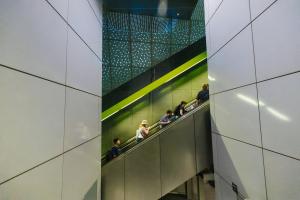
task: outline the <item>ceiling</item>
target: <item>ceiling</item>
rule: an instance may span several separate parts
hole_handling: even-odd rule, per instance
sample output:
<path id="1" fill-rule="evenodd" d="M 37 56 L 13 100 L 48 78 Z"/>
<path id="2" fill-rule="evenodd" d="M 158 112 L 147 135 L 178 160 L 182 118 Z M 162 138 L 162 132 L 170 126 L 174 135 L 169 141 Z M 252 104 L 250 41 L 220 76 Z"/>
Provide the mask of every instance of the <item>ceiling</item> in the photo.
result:
<path id="1" fill-rule="evenodd" d="M 186 19 L 190 19 L 190 18 L 198 0 L 103 0 L 104 9 L 108 11 L 119 12 L 123 12 L 141 15 L 162 16 L 172 18 Z"/>

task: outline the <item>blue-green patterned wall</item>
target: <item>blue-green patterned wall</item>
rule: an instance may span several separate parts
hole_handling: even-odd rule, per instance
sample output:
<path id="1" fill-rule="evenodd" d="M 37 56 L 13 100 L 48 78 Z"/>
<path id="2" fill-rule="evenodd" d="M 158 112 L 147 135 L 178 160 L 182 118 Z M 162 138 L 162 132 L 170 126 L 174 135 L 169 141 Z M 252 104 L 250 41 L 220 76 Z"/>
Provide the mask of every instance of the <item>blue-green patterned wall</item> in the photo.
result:
<path id="1" fill-rule="evenodd" d="M 146 70 L 185 48 L 191 44 L 197 41 L 205 35 L 205 28 L 204 15 L 203 0 L 199 0 L 190 20 L 175 19 L 159 17 L 136 15 L 124 13 L 108 12 L 104 12 L 103 19 L 103 93 L 104 95 L 114 89 L 131 79 L 137 76 Z"/>

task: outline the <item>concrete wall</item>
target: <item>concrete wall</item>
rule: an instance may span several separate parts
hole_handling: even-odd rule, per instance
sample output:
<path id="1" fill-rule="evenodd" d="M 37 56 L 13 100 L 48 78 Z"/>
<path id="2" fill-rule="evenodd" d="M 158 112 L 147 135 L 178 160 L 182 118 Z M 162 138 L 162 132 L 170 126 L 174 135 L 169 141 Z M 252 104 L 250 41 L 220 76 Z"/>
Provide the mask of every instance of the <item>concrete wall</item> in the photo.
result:
<path id="1" fill-rule="evenodd" d="M 118 137 L 124 142 L 130 138 L 135 136 L 136 130 L 143 119 L 147 119 L 150 125 L 158 121 L 163 114 L 169 109 L 173 109 L 183 100 L 188 102 L 196 98 L 197 93 L 201 90 L 203 84 L 208 82 L 207 75 L 207 67 L 202 67 L 187 73 L 183 76 L 177 78 L 151 93 L 132 105 L 120 112 L 114 116 L 108 119 L 103 122 L 103 129 L 102 152 L 105 152 L 111 148 L 113 138 Z"/>
<path id="2" fill-rule="evenodd" d="M 300 72 L 300 40 L 299 36 L 300 28 L 300 2 L 296 0 L 205 0 L 207 42 L 209 55 L 208 64 L 211 94 L 211 111 L 213 127 L 214 156 L 215 164 L 217 200 L 236 199 L 231 187 L 232 182 L 236 184 L 241 196 L 257 200 L 280 200 L 285 199 L 294 200 L 299 199 L 300 193 L 299 187 L 300 181 L 298 174 L 300 167 L 299 100 Z"/>
<path id="3" fill-rule="evenodd" d="M 90 199 L 96 199 L 99 192 L 100 181 L 95 191 L 95 183 L 99 178 L 101 165 L 99 152 L 100 146 L 100 132 L 99 117 L 101 102 L 102 35 L 102 13 L 101 8 L 95 0 L 1 0 L 0 5 L 0 99 L 0 196 L 0 200 L 77 200 L 83 200 L 87 194 Z"/>

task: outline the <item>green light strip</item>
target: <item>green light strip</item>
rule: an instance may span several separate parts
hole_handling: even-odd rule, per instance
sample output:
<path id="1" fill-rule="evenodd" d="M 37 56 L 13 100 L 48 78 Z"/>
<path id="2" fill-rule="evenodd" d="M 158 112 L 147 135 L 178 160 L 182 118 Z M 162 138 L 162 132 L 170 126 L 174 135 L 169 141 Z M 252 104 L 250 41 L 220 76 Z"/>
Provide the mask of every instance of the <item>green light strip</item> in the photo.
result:
<path id="1" fill-rule="evenodd" d="M 159 87 L 175 78 L 186 71 L 203 61 L 207 58 L 207 53 L 203 52 L 175 69 L 149 84 L 143 88 L 131 95 L 121 101 L 113 106 L 102 112 L 102 121 L 106 120 L 107 119 L 115 114 L 121 110 L 125 108 L 143 97 Z"/>

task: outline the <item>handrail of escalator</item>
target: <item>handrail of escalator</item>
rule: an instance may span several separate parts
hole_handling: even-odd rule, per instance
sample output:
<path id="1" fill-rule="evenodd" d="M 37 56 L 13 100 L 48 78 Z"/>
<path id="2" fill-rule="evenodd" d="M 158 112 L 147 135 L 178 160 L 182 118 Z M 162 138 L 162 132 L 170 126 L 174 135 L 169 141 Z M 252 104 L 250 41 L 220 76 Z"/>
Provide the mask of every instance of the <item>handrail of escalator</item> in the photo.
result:
<path id="1" fill-rule="evenodd" d="M 134 136 L 122 144 L 121 144 L 119 148 L 120 148 L 120 152 L 124 153 L 129 149 L 137 144 L 136 141 L 136 137 Z M 187 112 L 188 113 L 193 110 L 197 107 L 203 104 L 199 104 L 197 99 L 195 99 L 191 101 L 185 106 L 185 109 Z M 159 121 L 149 127 L 149 135 L 148 137 L 153 135 L 159 132 L 161 129 Z M 110 152 L 110 151 L 109 151 L 104 154 L 103 153 L 101 160 L 102 158 L 102 164 L 105 164 L 110 161 L 105 160 Z M 204 101 L 203 105 L 205 103 Z M 177 119 L 176 120 L 177 122 Z"/>

